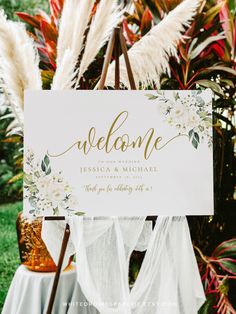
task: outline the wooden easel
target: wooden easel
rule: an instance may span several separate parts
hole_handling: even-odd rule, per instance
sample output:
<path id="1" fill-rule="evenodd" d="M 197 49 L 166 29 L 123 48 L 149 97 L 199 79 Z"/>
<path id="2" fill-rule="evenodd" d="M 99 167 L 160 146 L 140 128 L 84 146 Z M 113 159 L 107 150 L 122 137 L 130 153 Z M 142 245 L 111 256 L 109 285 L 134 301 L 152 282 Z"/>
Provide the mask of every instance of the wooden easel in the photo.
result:
<path id="1" fill-rule="evenodd" d="M 130 84 L 130 88 L 133 90 L 136 90 L 135 82 L 134 79 L 129 59 L 127 51 L 126 43 L 122 32 L 122 28 L 120 27 L 116 27 L 118 28 L 115 28 L 109 41 L 106 54 L 104 63 L 100 80 L 98 85 L 98 89 L 104 89 L 106 77 L 107 75 L 108 69 L 112 56 L 113 51 L 114 49 L 115 63 L 115 89 L 120 89 L 120 71 L 119 64 L 120 50 L 121 50 L 124 56 L 125 61 L 127 70 L 127 72 Z"/>
<path id="2" fill-rule="evenodd" d="M 136 90 L 136 87 L 128 55 L 125 40 L 122 31 L 122 27 L 118 27 L 114 29 L 114 30 L 109 41 L 107 49 L 103 67 L 101 77 L 99 82 L 97 88 L 101 90 L 104 89 L 107 74 L 109 65 L 111 61 L 113 52 L 114 50 L 115 64 L 115 89 L 120 89 L 120 72 L 119 63 L 120 51 L 123 53 L 126 65 L 131 90 Z M 62 266 L 68 242 L 70 235 L 70 228 L 68 224 L 66 224 L 59 257 L 58 263 L 51 292 L 47 310 L 46 314 L 51 314 L 53 307 L 55 299 L 57 289 L 60 277 Z M 65 220 L 65 216 L 48 216 L 44 218 L 47 221 L 61 221 Z"/>

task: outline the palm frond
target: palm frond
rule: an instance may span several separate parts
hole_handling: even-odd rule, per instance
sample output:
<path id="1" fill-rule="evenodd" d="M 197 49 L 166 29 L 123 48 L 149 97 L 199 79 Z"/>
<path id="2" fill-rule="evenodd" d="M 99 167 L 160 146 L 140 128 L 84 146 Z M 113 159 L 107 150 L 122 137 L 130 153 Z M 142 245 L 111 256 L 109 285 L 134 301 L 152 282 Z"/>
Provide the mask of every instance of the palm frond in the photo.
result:
<path id="1" fill-rule="evenodd" d="M 155 85 L 159 87 L 160 77 L 165 71 L 170 75 L 169 62 L 169 57 L 174 55 L 177 59 L 177 47 L 178 43 L 183 37 L 183 33 L 187 27 L 189 27 L 192 20 L 195 15 L 202 0 L 185 0 L 167 15 L 159 24 L 155 26 L 143 37 L 129 49 L 128 54 L 133 72 L 136 85 L 138 87 L 140 83 L 143 89 L 144 88 Z M 120 58 L 120 81 L 127 87 L 129 87 L 129 82 L 127 72 L 123 55 Z M 106 85 L 109 86 L 114 86 L 115 63 L 112 62 L 108 70 Z"/>
<path id="2" fill-rule="evenodd" d="M 116 1 L 105 0 L 101 0 L 99 4 L 95 15 L 91 23 L 89 32 L 87 38 L 85 48 L 82 59 L 80 64 L 79 73 L 77 80 L 76 87 L 78 86 L 80 79 L 91 63 L 95 58 L 99 51 L 103 46 L 109 38 L 114 28 L 118 23 L 123 12 L 120 6 L 118 6 Z"/>

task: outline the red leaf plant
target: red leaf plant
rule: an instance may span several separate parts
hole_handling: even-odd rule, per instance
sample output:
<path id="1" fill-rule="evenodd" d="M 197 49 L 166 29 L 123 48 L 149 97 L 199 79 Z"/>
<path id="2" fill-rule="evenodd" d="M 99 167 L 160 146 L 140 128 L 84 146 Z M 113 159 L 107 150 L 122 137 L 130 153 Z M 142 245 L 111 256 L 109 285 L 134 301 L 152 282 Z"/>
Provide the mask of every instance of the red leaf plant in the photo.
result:
<path id="1" fill-rule="evenodd" d="M 236 238 L 234 238 L 224 242 L 217 246 L 210 257 L 204 255 L 200 249 L 195 246 L 195 249 L 198 254 L 198 262 L 202 280 L 207 300 L 202 309 L 202 313 L 204 313 L 204 307 L 211 305 L 214 311 L 213 313 L 222 314 L 236 314 L 236 312 L 232 306 L 228 297 L 229 287 L 228 285 L 230 280 L 236 280 Z"/>
<path id="2" fill-rule="evenodd" d="M 35 39 L 40 56 L 41 64 L 44 70 L 50 71 L 54 72 L 56 68 L 56 49 L 58 34 L 58 24 L 60 16 L 62 11 L 64 0 L 50 0 L 50 17 L 45 12 L 41 11 L 37 14 L 33 16 L 26 13 L 20 12 L 16 12 L 17 16 L 30 25 L 35 29 L 36 37 L 34 34 L 30 33 Z"/>

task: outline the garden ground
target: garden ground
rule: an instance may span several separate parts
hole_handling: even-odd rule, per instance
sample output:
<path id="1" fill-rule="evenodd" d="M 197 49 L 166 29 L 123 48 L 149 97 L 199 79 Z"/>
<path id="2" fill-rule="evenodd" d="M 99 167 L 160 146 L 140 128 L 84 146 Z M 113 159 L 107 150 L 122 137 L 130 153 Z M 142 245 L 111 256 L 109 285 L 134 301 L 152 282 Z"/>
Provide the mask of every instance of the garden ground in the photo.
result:
<path id="1" fill-rule="evenodd" d="M 16 220 L 18 212 L 22 209 L 22 202 L 17 203 L 0 205 L 0 252 L 1 256 L 0 261 L 0 312 L 1 312 L 6 295 L 13 276 L 17 268 L 20 263 L 18 247 L 17 241 L 16 224 Z"/>

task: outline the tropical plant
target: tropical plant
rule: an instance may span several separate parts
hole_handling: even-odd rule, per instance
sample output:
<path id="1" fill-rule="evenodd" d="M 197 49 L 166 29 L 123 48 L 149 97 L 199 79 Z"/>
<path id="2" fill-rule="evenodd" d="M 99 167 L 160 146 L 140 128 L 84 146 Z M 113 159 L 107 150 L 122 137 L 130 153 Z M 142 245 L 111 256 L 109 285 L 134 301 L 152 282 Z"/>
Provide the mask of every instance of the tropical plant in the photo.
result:
<path id="1" fill-rule="evenodd" d="M 68 1 L 64 4 L 64 0 L 50 0 L 50 16 L 41 11 L 35 15 L 17 12 L 18 17 L 22 19 L 30 25 L 33 30 L 30 34 L 31 38 L 35 41 L 39 56 L 39 66 L 41 70 L 42 85 L 43 89 L 93 88 L 94 84 L 98 79 L 103 61 L 105 48 L 105 44 L 113 28 L 120 20 L 121 13 L 119 12 L 120 8 L 115 6 L 112 2 L 105 0 L 97 1 L 91 0 L 86 2 Z M 41 88 L 41 84 L 38 74 L 38 60 L 32 49 L 32 43 L 26 34 L 25 30 L 14 23 L 8 22 L 2 13 L 2 30 L 1 34 L 3 43 L 2 56 L 5 68 L 3 73 L 7 74 L 3 79 L 8 87 L 7 95 L 15 96 L 14 101 L 10 101 L 15 119 L 12 124 L 13 127 L 12 132 L 22 130 L 23 120 L 22 107 L 23 109 L 22 91 L 27 88 L 37 89 Z M 156 80 L 159 80 L 160 75 L 168 66 L 168 55 L 176 53 L 177 40 L 181 39 L 181 33 L 188 24 L 194 15 L 199 4 L 198 0 L 190 1 L 188 0 L 175 11 L 171 12 L 170 16 L 161 23 L 158 29 L 152 30 L 153 38 L 158 39 L 159 28 L 172 27 L 174 33 L 167 36 L 169 39 L 167 47 L 164 43 L 159 55 L 163 58 L 157 62 L 152 63 L 149 68 L 158 66 L 158 73 L 156 73 Z M 11 36 L 11 29 L 18 33 L 18 28 L 21 30 L 19 36 L 27 49 L 27 53 L 21 55 L 19 49 L 20 45 L 17 41 L 17 37 Z M 8 60 L 10 55 L 5 48 L 11 44 L 11 51 L 15 52 L 13 62 L 13 66 L 9 67 L 12 63 Z M 133 50 L 134 57 L 130 54 L 131 63 L 138 56 L 141 61 L 142 57 Z M 144 38 L 144 42 L 140 41 L 138 45 L 146 46 L 145 42 L 149 39 Z M 146 84 L 150 81 L 148 78 L 152 71 L 148 71 L 146 77 Z M 190 5 L 191 9 L 188 14 L 185 14 L 186 8 Z M 137 79 L 140 81 L 142 77 L 141 68 Z M 31 70 L 24 68 L 27 64 L 31 64 Z M 15 76 L 11 75 L 12 71 L 18 68 Z M 19 89 L 15 94 L 14 86 Z M 110 75 L 114 71 L 111 66 Z M 22 79 L 17 77 L 23 73 Z M 14 80 L 8 80 L 13 76 Z M 31 78 L 27 77 L 30 72 Z M 8 37 L 13 40 L 8 41 Z M 19 64 L 23 66 L 19 69 Z M 21 82 L 20 86 L 16 82 Z M 173 24 L 171 20 L 175 21 Z"/>
<path id="2" fill-rule="evenodd" d="M 202 277 L 203 284 L 207 295 L 207 300 L 199 313 L 235 313 L 235 289 L 236 269 L 235 248 L 235 239 L 230 239 L 235 237 L 235 201 L 233 197 L 235 189 L 234 175 L 235 171 L 234 140 L 236 135 L 235 124 L 236 95 L 235 90 L 236 75 L 235 68 L 235 40 L 236 36 L 235 5 L 234 1 L 204 1 L 192 25 L 187 31 L 185 40 L 179 43 L 178 50 L 178 58 L 171 58 L 170 62 L 171 76 L 162 75 L 161 82 L 161 89 L 200 89 L 209 87 L 215 92 L 216 98 L 214 102 L 214 127 L 215 133 L 214 150 L 215 184 L 215 207 L 217 215 L 213 217 L 192 217 L 188 219 Z M 149 1 L 134 1 L 135 9 L 132 13 L 127 13 L 123 25 L 127 42 L 131 46 L 141 38 L 170 10 L 177 5 L 177 1 Z M 131 280 L 135 279 L 142 257 L 135 252 L 131 265 L 134 270 L 130 272 Z"/>
<path id="3" fill-rule="evenodd" d="M 32 13 L 40 8 L 40 9 L 45 11 L 47 12 L 49 8 L 49 1 L 45 0 L 23 0 L 19 1 L 11 0 L 0 0 L 0 9 L 4 8 L 4 10 L 8 18 L 12 20 L 18 20 L 17 16 L 16 16 L 15 12 L 20 11 L 22 11 Z"/>
<path id="4" fill-rule="evenodd" d="M 236 37 L 235 4 L 234 0 L 223 1 L 219 0 L 208 0 L 202 1 L 200 7 L 197 0 L 185 2 L 176 10 L 171 11 L 182 1 L 133 0 L 122 21 L 125 36 L 129 50 L 129 55 L 137 86 L 139 84 L 148 88 L 177 89 L 202 89 L 209 87 L 215 92 L 216 98 L 214 102 L 215 158 L 215 174 L 216 208 L 217 215 L 213 217 L 192 217 L 188 219 L 205 290 L 207 297 L 207 301 L 201 309 L 200 313 L 234 314 L 236 305 L 233 297 L 236 272 L 235 239 L 235 227 L 232 223 L 235 219 L 235 201 L 233 197 L 235 186 L 234 178 L 235 166 L 234 152 L 235 130 L 235 111 L 236 97 L 235 90 L 236 70 L 235 55 Z M 43 12 L 33 15 L 22 13 L 16 14 L 30 26 L 31 36 L 35 41 L 39 54 L 42 83 L 44 89 L 52 88 L 57 89 L 71 88 L 90 89 L 94 87 L 99 79 L 106 48 L 106 43 L 112 28 L 104 27 L 109 24 L 107 16 L 104 25 L 100 25 L 103 14 L 109 15 L 104 8 L 107 1 L 82 1 L 71 0 L 63 9 L 64 0 L 50 0 L 50 17 Z M 132 258 L 130 274 L 131 281 L 136 278 L 142 259 L 142 255 L 135 253 Z M 122 55 L 120 59 L 121 73 L 121 82 L 127 87 L 128 81 Z M 109 66 L 108 83 L 114 86 L 114 62 Z M 114 13 L 116 17 L 116 23 L 120 21 L 119 14 L 109 5 L 110 15 Z M 190 23 L 198 7 L 198 13 L 190 27 Z M 172 39 L 168 36 L 170 28 L 174 30 Z M 14 141 L 16 137 L 12 134 L 7 140 Z M 175 17 L 175 23 L 171 22 L 170 16 Z M 95 32 L 102 27 L 103 32 Z M 14 181 L 20 175 L 18 171 Z M 188 17 L 183 13 L 188 12 Z M 173 56 L 169 62 L 169 56 Z"/>
<path id="5" fill-rule="evenodd" d="M 58 32 L 59 20 L 62 11 L 64 0 L 58 0 L 54 1 L 50 1 L 50 16 L 43 11 L 39 11 L 36 15 L 31 15 L 27 13 L 21 12 L 16 12 L 17 16 L 33 28 L 34 32 L 29 33 L 34 39 L 39 53 L 40 59 L 40 64 L 42 79 L 44 85 L 43 87 L 49 89 L 51 84 L 52 80 L 56 67 L 56 63 L 57 49 L 56 50 L 58 36 Z"/>
<path id="6" fill-rule="evenodd" d="M 31 15 L 26 13 L 20 12 L 16 12 L 17 16 L 27 23 L 27 24 L 32 26 L 35 34 L 31 33 L 31 36 L 35 39 L 38 50 L 41 58 L 42 64 L 44 67 L 55 70 L 56 66 L 56 49 L 58 34 L 58 28 L 59 20 L 63 6 L 63 0 L 59 1 L 51 1 L 50 12 L 50 16 L 45 13 L 46 12 L 40 11 L 35 15 Z"/>
<path id="7" fill-rule="evenodd" d="M 200 5 L 200 1 L 183 1 L 174 9 L 167 14 L 158 24 L 153 26 L 148 33 L 147 33 L 134 43 L 128 51 L 128 54 L 133 71 L 134 79 L 136 83 L 136 86 L 140 86 L 143 88 L 160 88 L 160 78 L 163 73 L 170 73 L 169 62 L 170 55 L 171 56 L 178 58 L 177 44 L 184 39 L 183 32 L 190 26 L 194 16 L 195 16 Z M 124 56 L 120 56 L 120 82 L 127 87 L 129 86 L 129 82 L 125 64 Z M 114 86 L 114 81 L 115 61 L 109 67 L 107 77 L 107 85 Z M 143 14 L 145 15 L 145 10 Z"/>
<path id="8" fill-rule="evenodd" d="M 41 11 L 35 15 L 19 12 L 15 14 L 33 28 L 31 35 L 35 40 L 39 52 L 40 60 L 40 64 L 43 86 L 44 89 L 57 89 L 72 88 L 76 80 L 76 86 L 80 85 L 80 88 L 91 88 L 91 84 L 99 75 L 103 60 L 104 51 L 99 55 L 99 51 L 105 44 L 110 34 L 112 29 L 118 22 L 121 13 L 118 12 L 118 8 L 115 3 L 104 0 L 99 1 L 91 0 L 79 3 L 78 1 L 67 1 L 64 7 L 64 0 L 52 0 L 50 3 L 50 16 Z M 96 67 L 93 66 L 93 62 L 96 57 Z M 78 74 L 76 70 L 80 64 L 80 68 Z M 90 31 L 87 28 L 88 24 Z M 86 41 L 86 46 L 83 45 Z M 63 70 L 63 75 L 60 74 Z M 87 68 L 90 67 L 91 71 Z M 54 78 L 54 83 L 52 84 Z"/>
<path id="9" fill-rule="evenodd" d="M 10 118 L 6 119 L 0 119 L 0 197 L 1 203 L 5 203 L 10 201 L 22 199 L 22 153 L 20 150 L 22 146 L 22 138 L 18 136 L 13 136 L 6 138 L 5 130 L 7 130 L 11 120 Z M 7 114 L 7 108 L 3 109 L 2 107 L 1 113 Z"/>
<path id="10" fill-rule="evenodd" d="M 216 4 L 208 2 L 203 6 L 202 5 L 194 21 L 188 30 L 185 35 L 185 40 L 181 42 L 178 47 L 178 58 L 172 58 L 170 65 L 171 70 L 171 74 L 170 78 L 164 76 L 162 80 L 162 88 L 177 89 L 194 89 L 198 85 L 211 88 L 218 95 L 223 96 L 222 87 L 228 86 L 233 89 L 236 72 L 231 69 L 235 67 L 235 41 L 236 36 L 235 17 L 231 8 L 225 1 L 220 1 Z M 126 39 L 131 46 L 150 30 L 160 19 L 167 12 L 177 5 L 179 1 L 170 1 L 172 2 L 163 1 L 159 2 L 150 0 L 148 1 L 135 1 L 135 10 L 133 14 L 126 14 L 126 18 L 123 22 Z M 221 79 L 217 84 L 213 79 L 220 75 Z"/>
<path id="11" fill-rule="evenodd" d="M 202 281 L 204 286 L 207 300 L 205 304 L 200 311 L 200 313 L 213 313 L 232 314 L 236 313 L 228 297 L 229 291 L 229 280 L 236 280 L 236 238 L 225 241 L 217 246 L 210 257 L 204 256 L 199 248 L 195 246 L 196 251 L 198 254 L 198 260 L 200 272 L 202 277 Z"/>
<path id="12" fill-rule="evenodd" d="M 11 132 L 12 122 L 11 114 L 8 108 L 7 102 L 4 93 L 0 89 L 0 196 L 1 203 L 9 202 L 9 201 L 22 199 L 22 149 L 22 137 L 15 135 L 10 136 L 6 137 L 6 133 Z M 3 120 L 1 116 L 5 116 Z"/>

